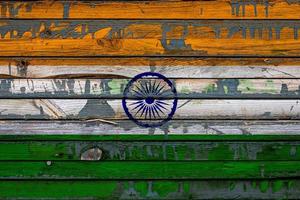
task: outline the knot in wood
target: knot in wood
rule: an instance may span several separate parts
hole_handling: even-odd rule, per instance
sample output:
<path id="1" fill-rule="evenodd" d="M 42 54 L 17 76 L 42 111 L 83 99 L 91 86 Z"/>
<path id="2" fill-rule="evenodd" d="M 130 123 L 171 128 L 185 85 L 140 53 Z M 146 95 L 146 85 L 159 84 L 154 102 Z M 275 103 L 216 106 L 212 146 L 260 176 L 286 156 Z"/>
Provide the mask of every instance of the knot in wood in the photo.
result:
<path id="1" fill-rule="evenodd" d="M 96 147 L 89 149 L 85 151 L 81 154 L 81 160 L 86 160 L 93 161 L 100 160 L 102 157 L 103 152 L 102 151 L 100 148 Z"/>

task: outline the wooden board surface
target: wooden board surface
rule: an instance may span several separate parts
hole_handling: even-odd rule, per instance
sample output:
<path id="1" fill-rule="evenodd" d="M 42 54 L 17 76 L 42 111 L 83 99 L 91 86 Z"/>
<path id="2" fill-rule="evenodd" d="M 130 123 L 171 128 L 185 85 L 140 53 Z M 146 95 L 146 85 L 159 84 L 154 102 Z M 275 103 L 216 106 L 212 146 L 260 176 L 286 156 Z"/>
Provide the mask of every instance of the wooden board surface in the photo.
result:
<path id="1" fill-rule="evenodd" d="M 136 57 L 132 58 L 124 57 L 108 58 L 110 57 L 96 58 L 53 58 L 49 57 L 43 58 L 17 57 L 15 58 L 0 58 L 0 77 L 5 78 L 76 78 L 80 77 L 84 78 L 88 77 L 99 78 L 131 78 L 141 73 L 150 71 L 159 73 L 169 78 L 209 78 L 213 79 L 218 78 L 300 78 L 300 58 L 200 58 L 192 57 L 188 58 L 176 57 L 166 58 Z"/>
<path id="2" fill-rule="evenodd" d="M 150 180 L 160 180 L 165 179 L 172 180 L 201 179 L 244 179 L 285 178 L 295 178 L 299 177 L 300 169 L 300 162 L 298 161 L 238 161 L 206 161 L 206 163 L 189 161 L 166 161 L 162 162 L 148 161 L 130 161 L 126 162 L 118 161 L 96 162 L 56 161 L 2 161 L 0 167 L 1 174 L 0 179 L 11 179 L 16 180 L 33 179 L 45 179 L 70 180 L 74 179 L 91 180 Z"/>
<path id="3" fill-rule="evenodd" d="M 19 181 L 14 181 L 10 180 L 0 181 L 0 186 L 4 191 L 0 193 L 0 197 L 14 199 L 18 197 L 29 199 L 56 198 L 85 199 L 89 198 L 98 199 L 113 199 L 117 197 L 120 199 L 130 199 L 134 198 L 149 199 L 186 199 L 192 197 L 195 199 L 202 199 L 203 195 L 207 199 L 225 199 L 244 198 L 251 198 L 256 199 L 260 198 L 285 199 L 297 199 L 300 194 L 300 184 L 298 179 L 264 179 L 260 180 L 188 180 L 184 181 L 164 180 L 136 181 L 138 180 L 124 181 L 55 181 L 51 180 Z"/>
<path id="4" fill-rule="evenodd" d="M 298 34 L 300 26 L 300 22 L 296 20 L 283 21 L 281 20 L 245 20 L 241 22 L 240 20 L 210 20 L 208 21 L 200 20 L 90 20 L 2 20 L 0 23 L 0 56 L 75 56 L 79 57 L 90 56 L 242 56 L 279 56 L 283 57 L 296 56 L 300 55 Z"/>
<path id="5" fill-rule="evenodd" d="M 0 1 L 0 179 L 0 199 L 204 199 L 295 199 L 299 198 L 300 98 L 300 54 L 299 29 L 300 5 L 298 1 L 275 0 L 250 1 L 234 0 L 189 1 Z M 124 89 L 129 80 L 142 72 L 156 72 L 168 77 L 177 90 L 178 105 L 173 119 L 159 127 L 141 127 L 131 121 L 125 113 L 121 102 L 124 97 Z M 143 121 L 154 120 L 150 117 Z"/>
<path id="6" fill-rule="evenodd" d="M 1 18 L 23 18 L 34 19 L 45 18 L 49 19 L 53 18 L 64 19 L 80 19 L 85 18 L 100 19 L 299 19 L 300 6 L 297 1 L 269 0 L 260 1 L 256 0 L 246 2 L 238 0 L 220 0 L 206 1 L 202 0 L 192 1 L 111 1 L 107 2 L 103 1 L 81 1 L 77 2 L 71 1 L 43 1 L 2 1 L 0 5 L 1 9 Z"/>
<path id="7" fill-rule="evenodd" d="M 199 141 L 113 141 L 67 141 L 9 141 L 0 141 L 0 161 L 16 160 L 39 161 L 49 160 L 53 161 L 57 160 L 66 161 L 70 160 L 77 161 L 81 160 L 92 161 L 171 161 L 204 161 L 208 160 L 212 161 L 225 160 L 232 161 L 236 160 L 279 161 L 300 160 L 299 149 L 300 151 L 300 141 L 270 141 L 264 142 L 250 141 L 227 141 L 225 142 Z"/>
<path id="8" fill-rule="evenodd" d="M 90 99 L 18 99 L 0 99 L 0 119 L 98 119 L 102 120 L 121 119 L 129 119 L 122 106 L 122 100 Z M 173 119 L 299 119 L 300 107 L 299 100 L 209 100 L 187 99 L 179 99 Z M 136 119 L 151 120 L 151 115 L 150 114 L 144 115 L 137 114 Z M 165 118 L 165 114 L 161 113 L 161 114 L 152 119 L 159 120 Z M 172 100 L 164 100 L 168 104 L 165 109 L 167 110 L 172 104 Z M 136 102 L 133 100 L 128 100 L 128 106 L 131 110 L 134 105 L 130 105 L 130 102 Z M 133 114 L 134 114 L 138 111 L 132 110 Z"/>
<path id="9" fill-rule="evenodd" d="M 0 98 L 92 98 L 115 99 L 119 99 L 124 97 L 124 89 L 130 80 L 131 79 L 118 79 L 113 79 L 0 79 Z M 170 79 L 177 91 L 177 98 L 183 98 L 187 99 L 192 98 L 238 98 L 236 99 L 243 98 L 253 99 L 264 98 L 300 98 L 300 79 L 189 79 Z M 162 82 L 154 79 L 143 79 L 147 82 Z M 135 98 L 131 95 L 126 95 L 130 98 Z"/>
<path id="10" fill-rule="evenodd" d="M 274 121 L 258 120 L 188 120 L 172 120 L 160 127 L 156 128 L 150 128 L 140 127 L 130 120 L 111 120 L 109 121 L 98 119 L 92 120 L 42 120 L 8 120 L 0 121 L 0 139 L 2 134 L 4 139 L 10 136 L 18 135 L 17 139 L 30 140 L 30 135 L 34 135 L 33 140 L 36 140 L 37 136 L 42 135 L 47 135 L 51 141 L 51 135 L 57 135 L 58 137 L 65 138 L 77 136 L 79 140 L 86 140 L 88 135 L 95 135 L 92 140 L 97 140 L 97 136 L 103 136 L 98 139 L 117 140 L 127 136 L 133 140 L 138 139 L 140 135 L 146 141 L 148 136 L 150 141 L 156 138 L 150 136 L 157 136 L 158 140 L 163 140 L 175 136 L 180 140 L 190 140 L 194 137 L 196 141 L 199 135 L 200 140 L 214 139 L 218 138 L 222 140 L 226 139 L 227 137 L 236 139 L 255 140 L 261 141 L 271 137 L 283 140 L 288 136 L 297 140 L 296 136 L 300 134 L 300 124 L 299 120 L 278 120 Z M 257 137 L 258 136 L 267 136 L 265 137 Z M 22 137 L 23 135 L 27 137 Z"/>

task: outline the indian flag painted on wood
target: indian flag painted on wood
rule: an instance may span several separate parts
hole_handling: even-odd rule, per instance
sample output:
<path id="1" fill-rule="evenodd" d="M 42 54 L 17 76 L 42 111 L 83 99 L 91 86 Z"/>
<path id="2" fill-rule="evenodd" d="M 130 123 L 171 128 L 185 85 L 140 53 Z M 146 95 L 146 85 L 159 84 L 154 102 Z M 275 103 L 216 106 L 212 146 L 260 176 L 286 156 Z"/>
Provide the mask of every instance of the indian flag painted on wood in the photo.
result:
<path id="1" fill-rule="evenodd" d="M 298 199 L 300 194 L 300 153 L 300 77 L 299 2 L 290 0 L 274 0 L 148 1 L 0 1 L 0 199 L 153 199 L 157 200 L 194 199 Z"/>

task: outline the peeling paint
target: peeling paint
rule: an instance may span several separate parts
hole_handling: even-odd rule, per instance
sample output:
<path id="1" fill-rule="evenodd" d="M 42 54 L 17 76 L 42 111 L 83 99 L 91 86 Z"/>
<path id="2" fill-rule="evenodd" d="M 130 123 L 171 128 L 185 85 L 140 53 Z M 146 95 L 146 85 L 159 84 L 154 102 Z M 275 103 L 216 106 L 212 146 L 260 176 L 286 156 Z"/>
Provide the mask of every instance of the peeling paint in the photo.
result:
<path id="1" fill-rule="evenodd" d="M 254 0 L 246 0 L 248 1 L 242 0 L 231 0 L 231 3 L 230 3 L 232 11 L 232 15 L 245 17 L 246 15 L 246 7 L 251 6 L 253 7 L 253 12 L 255 17 L 259 16 L 258 15 L 258 11 L 257 7 L 260 6 L 264 7 L 265 13 L 264 12 L 265 17 L 268 17 L 269 15 L 269 11 L 270 5 L 269 0 L 258 0 L 260 1 Z"/>

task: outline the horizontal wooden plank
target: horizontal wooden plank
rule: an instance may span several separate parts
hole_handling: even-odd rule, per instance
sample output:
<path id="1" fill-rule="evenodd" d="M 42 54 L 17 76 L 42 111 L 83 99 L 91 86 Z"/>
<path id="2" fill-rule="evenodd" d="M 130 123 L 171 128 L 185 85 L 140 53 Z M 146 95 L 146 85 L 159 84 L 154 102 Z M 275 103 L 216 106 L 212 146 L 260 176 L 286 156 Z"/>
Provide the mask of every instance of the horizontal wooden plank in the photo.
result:
<path id="1" fill-rule="evenodd" d="M 126 162 L 116 161 L 105 162 L 69 161 L 16 161 L 2 161 L 0 167 L 0 179 L 53 179 L 70 180 L 74 179 L 107 180 L 115 179 L 120 180 L 128 179 L 135 180 L 141 180 L 174 179 L 178 180 L 191 179 L 252 179 L 275 178 L 297 178 L 300 174 L 300 161 L 207 161 L 203 162 L 173 161 L 156 162 L 152 161 L 130 161 Z"/>
<path id="2" fill-rule="evenodd" d="M 122 100 L 90 99 L 0 99 L 0 119 L 86 119 L 84 120 L 93 119 L 105 120 L 118 119 L 129 119 L 122 106 Z M 177 108 L 175 113 L 172 119 L 299 119 L 300 113 L 300 105 L 298 99 L 294 100 L 210 100 L 188 99 L 178 99 Z M 141 120 L 156 120 L 165 119 L 169 112 L 173 104 L 173 100 L 166 99 L 168 100 L 163 100 L 167 105 L 164 104 L 165 108 L 159 115 L 152 115 L 152 119 L 149 114 L 137 114 L 135 118 Z M 135 105 L 136 100 L 127 100 L 128 108 L 133 116 L 138 113 L 137 109 L 133 109 Z"/>
<path id="3" fill-rule="evenodd" d="M 2 20 L 0 24 L 0 55 L 3 56 L 283 56 L 300 56 L 298 33 L 300 26 L 300 22 L 295 20 L 281 21 L 283 20 L 210 20 L 208 21 L 202 20 L 112 20 Z"/>
<path id="4" fill-rule="evenodd" d="M 124 90 L 130 79 L 0 79 L 0 98 L 98 98 L 119 99 L 124 97 Z M 180 98 L 262 98 L 300 98 L 300 79 L 170 79 L 177 91 L 177 97 Z M 145 79 L 144 81 L 148 81 L 159 83 L 160 81 L 156 79 Z M 128 97 L 133 98 L 133 96 Z"/>
<path id="5" fill-rule="evenodd" d="M 111 119 L 111 123 L 101 120 L 96 120 L 80 121 L 74 120 L 70 121 L 66 120 L 45 120 L 41 121 L 35 120 L 6 120 L 0 122 L 0 140 L 39 140 L 40 136 L 44 140 L 61 140 L 59 138 L 73 140 L 121 140 L 173 140 L 172 138 L 183 140 L 223 140 L 227 139 L 240 140 L 256 140 L 260 141 L 270 139 L 289 140 L 284 138 L 291 138 L 290 140 L 300 140 L 298 137 L 300 133 L 300 122 L 297 120 L 276 121 L 254 120 L 234 120 L 172 120 L 158 128 L 149 128 L 141 127 L 129 120 L 116 121 Z"/>
<path id="6" fill-rule="evenodd" d="M 0 187 L 4 189 L 0 194 L 0 198 L 11 199 L 21 198 L 26 199 L 50 199 L 54 198 L 81 199 L 112 199 L 116 198 L 121 199 L 187 199 L 192 197 L 194 199 L 233 199 L 237 197 L 245 199 L 297 199 L 300 194 L 300 182 L 296 179 L 277 179 L 275 180 L 218 180 L 176 181 L 161 180 L 149 181 L 138 181 L 134 180 L 124 181 L 50 181 L 0 181 Z"/>
<path id="7" fill-rule="evenodd" d="M 150 71 L 159 73 L 169 78 L 300 78 L 300 69 L 299 71 L 300 62 L 300 58 L 193 58 L 180 58 L 176 57 L 168 58 L 142 58 L 138 57 L 134 58 L 110 58 L 106 57 L 100 58 L 62 58 L 58 59 L 46 57 L 48 58 L 0 58 L 0 76 L 3 78 L 12 77 L 29 78 L 74 78 L 78 77 L 109 78 L 131 78 L 140 73 Z"/>
<path id="8" fill-rule="evenodd" d="M 103 1 L 60 1 L 51 2 L 45 1 L 2 1 L 0 5 L 1 9 L 1 18 L 37 18 L 35 19 L 43 18 L 80 19 L 84 18 L 97 19 L 180 19 L 264 19 L 295 19 L 299 17 L 300 7 L 297 1 L 271 0 L 259 1 L 257 0 L 246 2 L 239 0 L 218 0 L 206 1 L 202 0 L 194 1 L 128 1 L 111 1 L 107 2 Z"/>
<path id="9" fill-rule="evenodd" d="M 277 161 L 300 160 L 300 154 L 298 153 L 300 149 L 300 142 L 293 141 L 287 142 L 253 142 L 249 141 L 245 142 L 231 141 L 224 142 L 220 141 L 214 142 L 210 141 L 188 142 L 184 140 L 180 141 L 167 142 L 163 141 L 159 142 L 147 141 L 107 141 L 103 142 L 91 141 L 90 142 L 84 141 L 52 141 L 4 142 L 0 142 L 0 161 L 15 160 L 34 160 L 38 161 L 51 160 L 76 160 L 107 161 L 145 161 L 149 160 L 158 161 L 183 161 L 226 160 L 248 160 Z"/>

